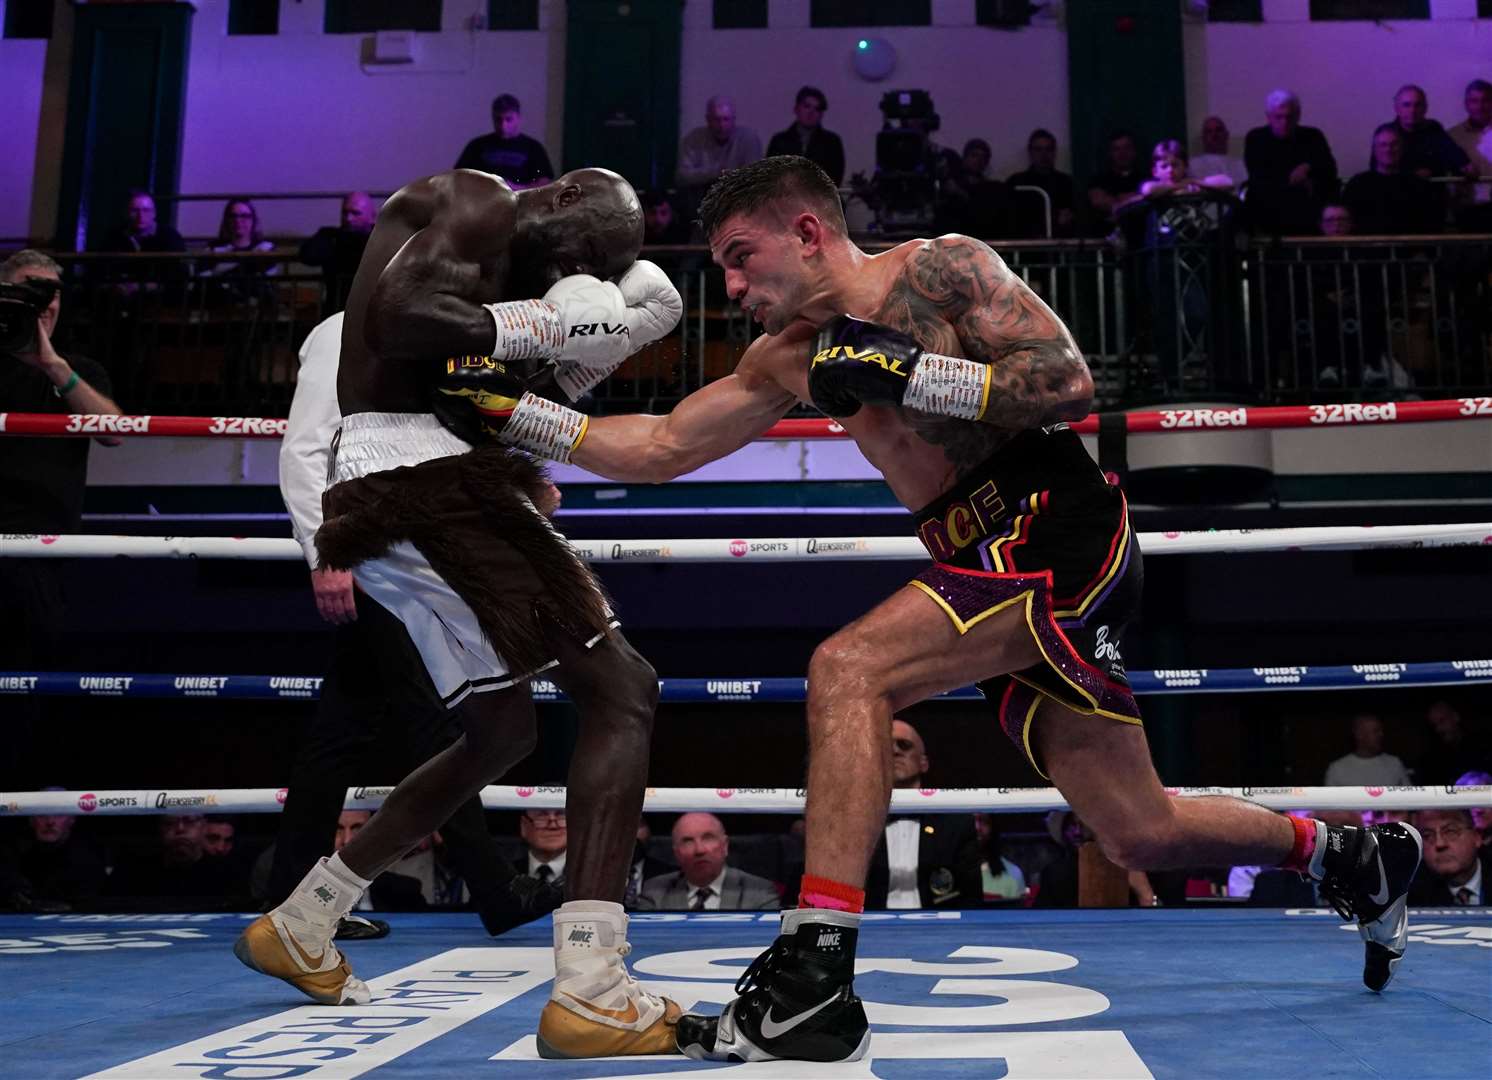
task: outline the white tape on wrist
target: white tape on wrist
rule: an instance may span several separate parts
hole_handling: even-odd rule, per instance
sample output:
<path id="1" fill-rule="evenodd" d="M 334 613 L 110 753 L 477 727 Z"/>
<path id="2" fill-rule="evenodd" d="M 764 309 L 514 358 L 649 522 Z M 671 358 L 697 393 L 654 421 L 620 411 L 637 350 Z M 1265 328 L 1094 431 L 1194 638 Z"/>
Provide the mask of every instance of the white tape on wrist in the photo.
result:
<path id="1" fill-rule="evenodd" d="M 588 425 L 588 417 L 573 409 L 530 393 L 524 393 L 500 435 L 500 441 L 552 461 L 568 463 L 571 454 L 584 436 Z"/>
<path id="2" fill-rule="evenodd" d="M 496 330 L 495 343 L 491 355 L 502 360 L 558 359 L 565 341 L 565 329 L 558 308 L 546 300 L 530 299 L 485 305 L 493 317 Z"/>
<path id="3" fill-rule="evenodd" d="M 991 367 L 971 360 L 932 353 L 923 353 L 910 380 L 902 403 L 904 407 L 932 414 L 977 421 L 983 416 L 988 402 Z"/>

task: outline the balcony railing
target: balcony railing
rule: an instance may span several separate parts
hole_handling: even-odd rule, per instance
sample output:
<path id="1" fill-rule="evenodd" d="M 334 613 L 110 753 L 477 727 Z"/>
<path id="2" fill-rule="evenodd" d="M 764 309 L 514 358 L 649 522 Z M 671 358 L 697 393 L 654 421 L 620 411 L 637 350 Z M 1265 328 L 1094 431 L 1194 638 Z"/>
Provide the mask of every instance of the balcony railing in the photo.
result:
<path id="1" fill-rule="evenodd" d="M 1246 246 L 1218 231 L 1125 247 L 1087 239 L 999 243 L 1000 254 L 1067 323 L 1090 362 L 1103 409 L 1203 398 L 1258 403 L 1485 394 L 1492 386 L 1492 236 L 1309 238 Z M 94 357 L 110 370 L 120 405 L 132 412 L 285 415 L 293 392 L 299 344 L 345 286 L 297 264 L 289 250 L 247 256 L 59 254 L 67 272 L 59 344 Z M 723 276 L 703 248 L 658 248 L 646 253 L 671 273 L 685 301 L 685 316 L 671 336 L 628 360 L 595 394 L 599 411 L 666 410 L 682 397 L 731 371 L 758 330 L 725 294 Z"/>

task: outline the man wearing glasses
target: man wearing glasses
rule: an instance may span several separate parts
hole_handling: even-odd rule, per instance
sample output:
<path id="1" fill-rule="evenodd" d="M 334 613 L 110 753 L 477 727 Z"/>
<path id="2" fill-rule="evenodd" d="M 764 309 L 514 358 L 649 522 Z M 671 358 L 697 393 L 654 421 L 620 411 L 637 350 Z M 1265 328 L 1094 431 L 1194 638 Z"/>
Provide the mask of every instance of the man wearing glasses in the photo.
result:
<path id="1" fill-rule="evenodd" d="M 1436 906 L 1487 906 L 1489 902 L 1489 887 L 1492 883 L 1492 855 L 1482 844 L 1480 835 L 1473 826 L 1471 813 L 1463 808 L 1416 811 L 1411 822 L 1421 832 L 1424 848 L 1424 870 L 1413 886 L 1410 896 L 1411 905 Z"/>

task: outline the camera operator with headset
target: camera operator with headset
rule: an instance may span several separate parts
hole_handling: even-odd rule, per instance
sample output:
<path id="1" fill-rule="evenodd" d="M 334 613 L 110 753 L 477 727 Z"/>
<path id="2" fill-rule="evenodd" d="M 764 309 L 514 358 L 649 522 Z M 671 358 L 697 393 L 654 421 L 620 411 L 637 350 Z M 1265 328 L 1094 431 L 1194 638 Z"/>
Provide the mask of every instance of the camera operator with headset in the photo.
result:
<path id="1" fill-rule="evenodd" d="M 61 267 L 47 255 L 30 249 L 13 254 L 0 265 L 0 413 L 120 414 L 121 410 L 109 396 L 109 376 L 97 362 L 77 354 L 61 355 L 52 344 L 60 312 Z M 78 531 L 87 472 L 88 440 L 72 438 L 4 436 L 0 438 L 0 533 L 66 534 Z M 0 562 L 0 671 L 30 671 L 52 668 L 61 631 L 64 565 L 54 560 L 6 559 Z M 24 697 L 10 707 L 0 771 L 0 790 L 26 790 L 50 779 L 37 773 L 36 764 L 50 758 L 40 755 L 38 698 Z M 118 445 L 118 438 L 99 438 L 106 445 Z"/>

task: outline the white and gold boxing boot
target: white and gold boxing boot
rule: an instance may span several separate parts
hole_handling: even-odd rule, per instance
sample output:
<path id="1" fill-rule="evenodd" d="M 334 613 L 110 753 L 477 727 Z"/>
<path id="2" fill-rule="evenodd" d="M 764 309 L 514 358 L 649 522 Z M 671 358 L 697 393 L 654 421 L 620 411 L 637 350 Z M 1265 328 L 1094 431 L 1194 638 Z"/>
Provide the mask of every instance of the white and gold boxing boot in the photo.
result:
<path id="1" fill-rule="evenodd" d="M 544 1058 L 585 1058 L 645 1054 L 677 1054 L 674 1028 L 682 1011 L 675 1002 L 649 993 L 634 980 L 624 960 L 630 948 L 625 938 L 629 920 L 620 904 L 600 901 L 571 901 L 553 912 L 556 975 L 550 1000 L 543 1009 L 539 1026 L 538 1051 Z"/>
<path id="2" fill-rule="evenodd" d="M 370 883 L 349 871 L 338 855 L 321 859 L 283 903 L 254 921 L 241 933 L 234 946 L 235 956 L 247 966 L 263 974 L 282 979 L 322 1005 L 362 1005 L 370 1002 L 372 994 L 366 984 L 352 974 L 350 966 L 332 942 L 340 917 L 350 911 Z"/>

